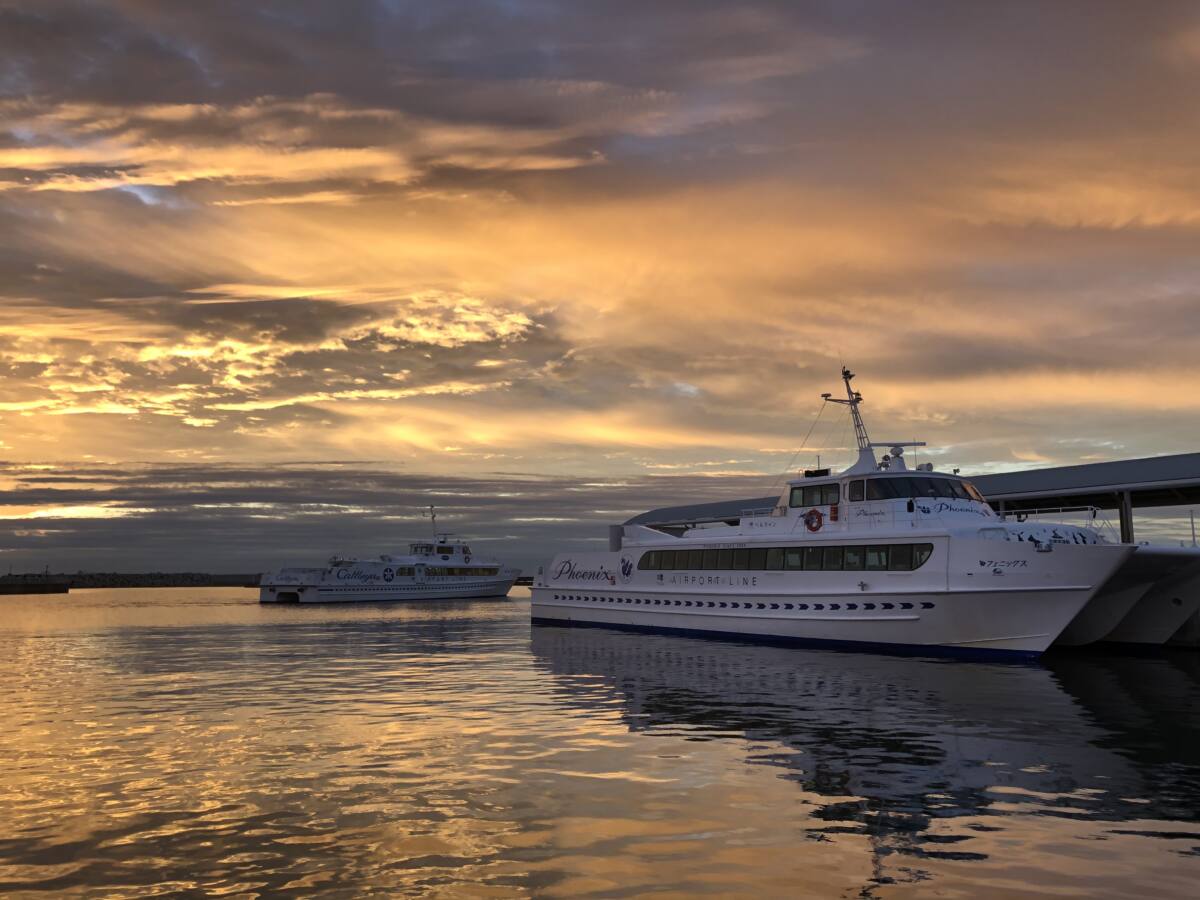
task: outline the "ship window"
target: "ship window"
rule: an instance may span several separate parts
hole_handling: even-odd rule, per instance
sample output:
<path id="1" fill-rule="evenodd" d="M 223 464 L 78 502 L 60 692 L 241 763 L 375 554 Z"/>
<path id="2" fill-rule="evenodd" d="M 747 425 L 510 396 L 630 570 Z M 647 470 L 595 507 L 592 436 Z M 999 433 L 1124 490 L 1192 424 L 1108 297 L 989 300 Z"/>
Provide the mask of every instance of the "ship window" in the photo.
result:
<path id="1" fill-rule="evenodd" d="M 766 568 L 766 557 L 767 551 L 762 548 L 748 550 L 748 568 L 752 570 L 761 570 Z"/>
<path id="2" fill-rule="evenodd" d="M 839 547 L 828 547 L 824 549 L 823 564 L 823 569 L 828 570 L 841 570 L 843 567 L 843 548 Z"/>
<path id="3" fill-rule="evenodd" d="M 862 570 L 864 565 L 864 548 L 860 546 L 849 546 L 844 548 L 844 570 Z"/>
<path id="4" fill-rule="evenodd" d="M 913 569 L 919 568 L 931 557 L 933 550 L 933 545 L 928 543 L 914 545 L 914 550 Z"/>
<path id="5" fill-rule="evenodd" d="M 938 497 L 950 498 L 952 499 L 956 497 L 956 493 L 954 489 L 953 484 L 949 479 L 941 478 L 934 478 L 929 480 L 934 484 Z"/>
<path id="6" fill-rule="evenodd" d="M 803 487 L 798 486 L 791 489 L 789 505 L 792 507 L 798 507 L 804 505 L 803 496 Z"/>
<path id="7" fill-rule="evenodd" d="M 732 551 L 732 568 L 735 570 L 744 570 L 749 568 L 749 549 L 736 549 Z"/>
<path id="8" fill-rule="evenodd" d="M 912 569 L 913 557 L 913 545 L 909 544 L 891 545 L 889 555 L 889 569 L 893 571 L 909 571 Z"/>
<path id="9" fill-rule="evenodd" d="M 672 550 L 666 550 L 660 552 L 659 568 L 665 570 L 671 570 L 675 568 L 675 558 L 676 552 Z"/>
<path id="10" fill-rule="evenodd" d="M 790 570 L 798 570 L 803 568 L 803 557 L 801 548 L 786 548 L 785 553 L 785 567 Z"/>
<path id="11" fill-rule="evenodd" d="M 917 497 L 930 498 L 938 496 L 935 483 L 933 479 L 926 477 L 914 477 L 909 479 L 911 483 L 912 496 Z"/>
<path id="12" fill-rule="evenodd" d="M 820 570 L 822 567 L 822 560 L 823 548 L 819 547 L 806 547 L 804 550 L 804 569 L 809 571 Z"/>
<path id="13" fill-rule="evenodd" d="M 805 486 L 804 493 L 804 505 L 809 507 L 822 505 L 823 489 L 823 485 Z"/>
<path id="14" fill-rule="evenodd" d="M 867 480 L 866 487 L 866 494 L 867 500 L 872 501 L 895 499 L 899 496 L 891 478 L 876 478 Z"/>
<path id="15" fill-rule="evenodd" d="M 860 502 L 864 500 L 864 480 L 855 480 L 850 482 L 849 481 L 848 498 L 850 502 Z"/>
<path id="16" fill-rule="evenodd" d="M 659 568 L 660 555 L 660 551 L 650 551 L 642 555 L 639 561 L 639 570 L 654 570 Z"/>
<path id="17" fill-rule="evenodd" d="M 718 551 L 718 557 L 717 568 L 721 570 L 728 570 L 732 568 L 732 549 L 722 549 Z"/>
<path id="18" fill-rule="evenodd" d="M 703 551 L 703 569 L 708 570 L 714 570 L 718 568 L 718 551 L 714 549 Z"/>
<path id="19" fill-rule="evenodd" d="M 886 570 L 888 559 L 888 548 L 885 546 L 870 546 L 866 548 L 866 558 L 865 569 L 870 570 Z"/>
<path id="20" fill-rule="evenodd" d="M 979 502 L 986 502 L 983 496 L 971 482 L 963 481 L 962 485 L 964 488 L 972 498 Z"/>
<path id="21" fill-rule="evenodd" d="M 821 505 L 831 505 L 839 503 L 839 486 L 836 482 L 831 484 L 826 484 L 821 486 Z"/>
<path id="22" fill-rule="evenodd" d="M 773 547 L 775 548 L 767 548 L 764 568 L 767 570 L 779 570 L 784 568 L 784 552 L 783 548 Z"/>
<path id="23" fill-rule="evenodd" d="M 701 569 L 701 562 L 703 554 L 703 551 L 699 550 L 690 550 L 688 553 L 688 561 L 686 567 L 693 570 L 697 570 Z"/>
<path id="24" fill-rule="evenodd" d="M 949 484 L 954 497 L 961 500 L 969 500 L 973 499 L 962 483 L 954 480 L 949 480 Z"/>
<path id="25" fill-rule="evenodd" d="M 451 554 L 454 548 L 450 546 L 437 546 L 437 553 L 442 554 Z"/>

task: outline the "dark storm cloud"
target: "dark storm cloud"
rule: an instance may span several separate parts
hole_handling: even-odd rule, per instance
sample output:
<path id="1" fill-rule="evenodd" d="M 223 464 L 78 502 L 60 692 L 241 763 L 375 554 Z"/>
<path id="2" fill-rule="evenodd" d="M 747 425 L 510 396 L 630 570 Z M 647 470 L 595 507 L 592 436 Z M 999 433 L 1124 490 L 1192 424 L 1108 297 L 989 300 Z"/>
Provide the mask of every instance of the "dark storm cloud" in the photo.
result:
<path id="1" fill-rule="evenodd" d="M 356 463 L 258 468 L 239 466 L 164 466 L 63 467 L 51 474 L 19 464 L 0 464 L 0 475 L 13 486 L 0 492 L 0 563 L 32 571 L 43 567 L 116 571 L 148 567 L 159 570 L 254 571 L 285 563 L 319 562 L 333 552 L 369 554 L 392 552 L 428 533 L 420 511 L 432 503 L 438 507 L 438 527 L 464 534 L 481 552 L 496 553 L 530 570 L 564 549 L 601 549 L 606 546 L 608 524 L 618 523 L 650 506 L 770 493 L 772 479 L 643 476 L 637 479 L 594 481 L 499 473 L 475 478 L 420 475 Z M 51 517 L 16 518 L 13 510 L 61 509 Z M 79 508 L 86 507 L 90 517 L 79 517 Z M 101 503 L 107 519 L 94 512 Z"/>

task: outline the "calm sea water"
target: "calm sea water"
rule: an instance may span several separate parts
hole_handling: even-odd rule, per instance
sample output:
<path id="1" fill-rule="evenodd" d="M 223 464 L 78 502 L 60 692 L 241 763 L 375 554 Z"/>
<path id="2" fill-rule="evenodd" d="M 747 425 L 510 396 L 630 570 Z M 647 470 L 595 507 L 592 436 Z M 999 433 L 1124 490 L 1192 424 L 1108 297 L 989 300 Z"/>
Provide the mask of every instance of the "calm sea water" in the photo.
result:
<path id="1" fill-rule="evenodd" d="M 67 597 L 0 597 L 0 893 L 105 896 L 405 895 L 462 897 L 751 895 L 761 897 L 1194 896 L 1200 872 L 1200 653 L 1149 658 L 1070 656 L 1039 666 L 1011 666 L 788 649 L 591 629 L 531 628 L 527 593 L 506 601 L 339 607 L 259 607 L 254 592 L 229 589 L 79 591 Z"/>

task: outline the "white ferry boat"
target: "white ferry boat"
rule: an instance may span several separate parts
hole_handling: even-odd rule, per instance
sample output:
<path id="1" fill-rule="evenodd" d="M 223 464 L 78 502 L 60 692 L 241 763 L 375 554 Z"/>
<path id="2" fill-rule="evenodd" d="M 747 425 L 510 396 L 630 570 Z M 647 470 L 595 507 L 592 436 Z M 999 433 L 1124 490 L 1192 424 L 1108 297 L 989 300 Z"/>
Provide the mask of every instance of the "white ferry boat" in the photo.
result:
<path id="1" fill-rule="evenodd" d="M 518 569 L 504 567 L 498 559 L 473 553 L 471 547 L 448 534 L 436 532 L 436 517 L 431 506 L 430 517 L 434 519 L 434 533 L 432 542 L 411 543 L 406 555 L 383 555 L 369 559 L 334 557 L 323 568 L 285 568 L 264 574 L 260 583 L 260 603 L 326 603 L 333 602 L 462 599 L 506 596 L 520 573 Z"/>
<path id="2" fill-rule="evenodd" d="M 850 386 L 853 373 L 842 369 L 848 399 L 823 399 L 849 407 L 860 453 L 857 462 L 839 475 L 819 468 L 789 482 L 774 508 L 746 511 L 734 521 L 678 527 L 614 526 L 609 551 L 560 555 L 536 576 L 532 589 L 532 617 L 536 621 L 710 633 L 760 639 L 836 643 L 891 649 L 918 648 L 949 652 L 1037 655 L 1045 651 L 1134 550 L 1133 545 L 1101 543 L 1090 530 L 1058 525 L 1058 541 L 1001 521 L 970 482 L 956 475 L 934 472 L 929 464 L 908 470 L 902 450 L 917 443 L 871 443 L 859 412 L 862 396 Z M 892 449 L 877 459 L 876 448 Z"/>

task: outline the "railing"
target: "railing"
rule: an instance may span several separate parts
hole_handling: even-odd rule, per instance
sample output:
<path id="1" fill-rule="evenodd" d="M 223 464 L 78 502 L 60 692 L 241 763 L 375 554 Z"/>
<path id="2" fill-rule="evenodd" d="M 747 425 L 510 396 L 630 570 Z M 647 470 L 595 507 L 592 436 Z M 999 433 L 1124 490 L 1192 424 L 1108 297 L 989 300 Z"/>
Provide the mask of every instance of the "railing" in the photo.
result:
<path id="1" fill-rule="evenodd" d="M 819 533 L 886 530 L 895 531 L 907 528 L 924 528 L 969 529 L 973 523 L 983 528 L 1003 522 L 1021 522 L 1030 521 L 1034 524 L 1056 524 L 1095 528 L 1111 538 L 1117 532 L 1098 508 L 1090 506 L 1044 508 L 1008 512 L 1004 515 L 969 517 L 964 513 L 921 512 L 921 504 L 935 507 L 938 502 L 966 502 L 953 498 L 915 498 L 911 511 L 904 500 L 868 502 L 838 505 L 838 516 L 834 520 L 829 506 L 817 507 L 824 517 Z M 742 509 L 737 516 L 743 520 L 786 517 L 790 511 L 788 506 L 778 505 L 770 507 Z M 698 520 L 693 523 L 676 523 L 676 527 L 702 529 L 728 520 Z M 797 515 L 790 532 L 807 533 L 802 515 Z M 626 537 L 636 539 L 634 534 Z"/>
<path id="2" fill-rule="evenodd" d="M 739 513 L 739 518 L 779 517 L 786 516 L 788 507 L 781 505 L 776 505 L 771 507 L 765 507 L 741 510 Z"/>
<path id="3" fill-rule="evenodd" d="M 1018 523 L 1026 523 L 1032 520 L 1032 524 L 1058 524 L 1093 528 L 1102 532 L 1110 538 L 1115 538 L 1119 541 L 1119 529 L 1114 526 L 1098 507 L 1087 505 L 1083 506 L 1051 507 L 1024 510 L 1006 510 L 999 516 L 1002 521 L 1014 521 Z M 1082 515 L 1084 521 L 1072 520 L 1073 515 Z"/>

